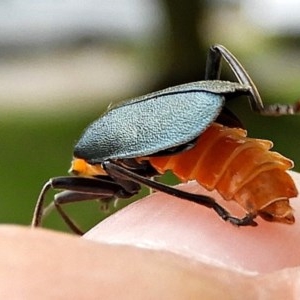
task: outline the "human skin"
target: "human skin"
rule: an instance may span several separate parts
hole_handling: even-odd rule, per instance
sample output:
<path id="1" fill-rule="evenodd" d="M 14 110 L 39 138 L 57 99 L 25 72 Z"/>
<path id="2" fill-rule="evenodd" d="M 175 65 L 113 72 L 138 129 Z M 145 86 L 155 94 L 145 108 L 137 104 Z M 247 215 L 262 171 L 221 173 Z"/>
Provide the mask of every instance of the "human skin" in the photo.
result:
<path id="1" fill-rule="evenodd" d="M 4 225 L 0 227 L 0 299 L 230 299 L 299 299 L 300 295 L 300 205 L 299 198 L 292 199 L 291 203 L 295 210 L 296 223 L 292 225 L 272 223 L 257 218 L 258 227 L 236 227 L 221 220 L 213 211 L 199 205 L 159 193 L 155 193 L 144 199 L 134 203 L 103 221 L 81 238 L 76 236 L 43 229 L 32 229 L 25 227 Z M 183 189 L 203 194 L 208 193 L 193 182 L 179 186 Z M 300 186 L 300 175 L 291 173 L 298 187 Z M 212 195 L 221 203 L 220 197 L 214 192 Z"/>

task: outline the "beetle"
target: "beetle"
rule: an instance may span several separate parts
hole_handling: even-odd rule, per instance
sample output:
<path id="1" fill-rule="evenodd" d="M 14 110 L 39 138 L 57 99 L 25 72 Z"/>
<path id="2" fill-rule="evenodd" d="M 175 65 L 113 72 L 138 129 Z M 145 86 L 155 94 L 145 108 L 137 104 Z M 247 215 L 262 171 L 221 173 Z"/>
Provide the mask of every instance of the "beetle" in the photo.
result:
<path id="1" fill-rule="evenodd" d="M 46 182 L 38 198 L 31 225 L 36 228 L 41 225 L 44 209 L 45 195 L 50 188 L 64 190 L 56 194 L 52 203 L 72 231 L 78 234 L 83 233 L 61 208 L 63 204 L 80 201 L 99 199 L 103 201 L 130 197 L 138 193 L 142 185 L 211 208 L 224 220 L 238 226 L 256 226 L 255 218 L 259 215 L 266 220 L 291 224 L 295 221 L 288 199 L 297 196 L 297 190 L 293 181 L 286 170 L 293 166 L 293 162 L 277 153 L 269 151 L 272 146 L 272 142 L 247 137 L 239 119 L 225 107 L 225 101 L 234 97 L 246 95 L 253 111 L 263 115 L 289 115 L 299 113 L 300 109 L 299 102 L 291 105 L 279 104 L 265 106 L 253 81 L 235 56 L 222 45 L 213 45 L 208 51 L 205 80 L 184 84 L 148 94 L 119 104 L 111 108 L 98 119 L 86 128 L 74 148 L 71 170 L 73 176 L 55 177 Z M 163 174 L 169 169 L 183 182 L 195 179 L 209 190 L 216 189 L 227 200 L 236 200 L 247 213 L 241 218 L 233 216 L 211 197 L 186 192 L 153 180 L 153 177 Z M 222 58 L 226 61 L 237 78 L 238 82 L 220 81 Z"/>

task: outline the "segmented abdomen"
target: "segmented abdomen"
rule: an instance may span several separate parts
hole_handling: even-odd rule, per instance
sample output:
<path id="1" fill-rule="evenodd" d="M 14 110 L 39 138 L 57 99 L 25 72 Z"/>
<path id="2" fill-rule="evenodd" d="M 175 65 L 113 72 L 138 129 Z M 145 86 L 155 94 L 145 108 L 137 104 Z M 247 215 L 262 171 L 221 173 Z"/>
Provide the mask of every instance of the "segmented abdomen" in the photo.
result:
<path id="1" fill-rule="evenodd" d="M 247 137 L 245 130 L 238 128 L 229 128 L 216 123 L 213 123 L 205 132 L 201 134 L 193 148 L 187 151 L 172 156 L 156 157 L 148 157 L 151 164 L 156 170 L 162 174 L 170 170 L 183 182 L 194 179 L 208 190 L 216 189 L 221 194 L 225 200 L 235 200 L 248 212 L 259 215 L 266 220 L 292 224 L 294 220 L 292 209 L 289 203 L 289 198 L 297 196 L 297 190 L 292 179 L 286 170 L 293 167 L 293 162 L 278 153 L 269 151 L 272 146 L 272 142 L 265 140 L 255 139 Z"/>

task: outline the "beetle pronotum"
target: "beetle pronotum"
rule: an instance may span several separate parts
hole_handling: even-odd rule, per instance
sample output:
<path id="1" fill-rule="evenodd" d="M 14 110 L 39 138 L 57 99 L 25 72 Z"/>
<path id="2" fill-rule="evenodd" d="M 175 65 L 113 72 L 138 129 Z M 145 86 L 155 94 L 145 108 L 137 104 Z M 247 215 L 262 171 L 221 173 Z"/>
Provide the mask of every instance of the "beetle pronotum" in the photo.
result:
<path id="1" fill-rule="evenodd" d="M 124 102 L 110 109 L 86 129 L 74 148 L 71 172 L 74 176 L 56 177 L 49 180 L 44 186 L 37 201 L 31 226 L 37 227 L 41 225 L 43 215 L 45 194 L 50 188 L 65 190 L 55 195 L 54 205 L 64 220 L 75 233 L 83 233 L 66 214 L 62 208 L 62 204 L 85 200 L 127 198 L 139 192 L 141 184 L 162 192 L 212 208 L 224 220 L 239 226 L 256 225 L 254 218 L 258 215 L 267 220 L 290 224 L 295 221 L 288 200 L 298 194 L 293 181 L 286 171 L 293 166 L 293 162 L 277 153 L 269 151 L 272 143 L 268 141 L 249 138 L 241 127 L 241 123 L 235 115 L 225 108 L 225 100 L 242 95 L 248 96 L 252 110 L 264 115 L 288 115 L 300 112 L 299 103 L 292 105 L 279 104 L 264 106 L 256 87 L 247 73 L 235 57 L 224 46 L 216 45 L 210 48 L 208 56 L 205 80 L 172 87 Z M 177 177 L 183 181 L 196 179 L 199 183 L 208 189 L 217 189 L 226 200 L 236 200 L 246 212 L 245 217 L 240 218 L 233 216 L 213 199 L 207 196 L 188 193 L 152 180 L 153 176 L 162 174 L 167 170 L 172 170 Z M 221 57 L 227 62 L 239 81 L 237 82 L 220 81 Z M 212 151 L 218 144 L 218 153 Z M 256 161 L 248 164 L 249 158 Z M 259 184 L 261 189 L 254 188 Z M 246 163 L 242 156 L 247 157 Z"/>

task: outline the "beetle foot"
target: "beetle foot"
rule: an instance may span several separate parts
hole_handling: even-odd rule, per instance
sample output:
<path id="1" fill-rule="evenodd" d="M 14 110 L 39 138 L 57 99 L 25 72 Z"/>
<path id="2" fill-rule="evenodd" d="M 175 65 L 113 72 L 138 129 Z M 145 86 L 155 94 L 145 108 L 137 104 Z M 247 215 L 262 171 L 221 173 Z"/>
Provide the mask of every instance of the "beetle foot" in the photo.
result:
<path id="1" fill-rule="evenodd" d="M 244 215 L 246 216 L 242 218 L 238 218 L 233 216 L 224 208 L 215 202 L 214 201 L 214 205 L 212 207 L 221 218 L 225 221 L 227 221 L 236 226 L 255 226 L 259 225 L 254 221 L 254 219 L 256 216 L 256 215 L 251 213 Z"/>
<path id="2" fill-rule="evenodd" d="M 251 214 L 246 214 L 245 217 L 241 218 L 237 218 L 229 215 L 226 221 L 228 221 L 232 224 L 236 226 L 252 226 L 254 227 L 258 225 L 254 220 L 254 218 L 257 216 L 250 213 Z"/>

